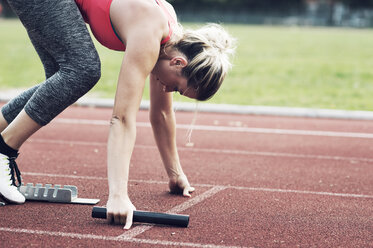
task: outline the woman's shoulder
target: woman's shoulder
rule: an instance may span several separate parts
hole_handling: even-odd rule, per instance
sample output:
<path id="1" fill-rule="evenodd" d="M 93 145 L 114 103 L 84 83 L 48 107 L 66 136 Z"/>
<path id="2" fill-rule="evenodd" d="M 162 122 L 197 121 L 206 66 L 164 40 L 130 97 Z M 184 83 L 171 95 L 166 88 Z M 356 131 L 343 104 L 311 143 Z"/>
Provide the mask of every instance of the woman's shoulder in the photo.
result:
<path id="1" fill-rule="evenodd" d="M 162 1 L 162 2 L 166 8 L 169 14 L 173 17 L 176 22 L 177 20 L 177 15 L 175 11 L 175 10 L 171 4 L 164 0 L 159 0 L 157 1 Z"/>
<path id="2" fill-rule="evenodd" d="M 146 17 L 158 19 L 163 18 L 161 17 L 163 16 L 158 14 L 162 12 L 160 11 L 158 6 L 156 0 L 112 0 L 111 7 L 111 12 L 114 12 L 119 13 L 122 19 L 137 17 L 136 19 L 140 18 L 144 18 Z M 167 3 L 164 0 L 163 3 Z M 169 7 L 166 8 L 169 9 Z"/>
<path id="3" fill-rule="evenodd" d="M 165 14 L 163 10 L 158 5 L 156 0 L 113 0 L 110 9 L 110 17 L 113 24 L 116 29 L 123 40 L 127 40 L 126 36 L 129 32 L 138 34 L 142 33 L 144 34 L 154 34 L 156 38 L 159 32 L 162 33 L 162 37 L 167 37 L 169 31 L 168 18 Z M 140 25 L 142 27 L 139 29 Z"/>

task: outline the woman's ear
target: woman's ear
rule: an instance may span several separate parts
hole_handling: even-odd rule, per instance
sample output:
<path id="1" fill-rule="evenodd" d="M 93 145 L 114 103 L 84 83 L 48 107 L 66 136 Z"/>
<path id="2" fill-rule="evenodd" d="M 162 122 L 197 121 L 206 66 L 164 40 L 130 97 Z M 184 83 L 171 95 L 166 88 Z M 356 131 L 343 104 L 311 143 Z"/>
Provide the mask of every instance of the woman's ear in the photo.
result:
<path id="1" fill-rule="evenodd" d="M 182 68 L 188 65 L 188 63 L 187 59 L 182 56 L 175 56 L 177 57 L 173 57 L 170 61 L 170 65 L 173 65 L 178 66 Z"/>

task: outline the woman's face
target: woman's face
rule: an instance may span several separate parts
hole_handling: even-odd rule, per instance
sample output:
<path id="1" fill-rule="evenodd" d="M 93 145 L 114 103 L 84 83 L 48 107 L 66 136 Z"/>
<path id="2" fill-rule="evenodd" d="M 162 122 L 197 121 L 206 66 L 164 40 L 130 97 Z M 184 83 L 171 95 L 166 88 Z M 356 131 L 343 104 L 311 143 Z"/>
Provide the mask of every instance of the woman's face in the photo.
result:
<path id="1" fill-rule="evenodd" d="M 194 99 L 197 97 L 197 93 L 192 87 L 188 87 L 187 82 L 187 78 L 182 75 L 182 68 L 188 63 L 181 58 L 173 58 L 171 59 L 159 59 L 152 72 L 152 74 L 156 77 L 160 84 L 162 84 L 165 92 L 178 92 L 182 95 Z"/>

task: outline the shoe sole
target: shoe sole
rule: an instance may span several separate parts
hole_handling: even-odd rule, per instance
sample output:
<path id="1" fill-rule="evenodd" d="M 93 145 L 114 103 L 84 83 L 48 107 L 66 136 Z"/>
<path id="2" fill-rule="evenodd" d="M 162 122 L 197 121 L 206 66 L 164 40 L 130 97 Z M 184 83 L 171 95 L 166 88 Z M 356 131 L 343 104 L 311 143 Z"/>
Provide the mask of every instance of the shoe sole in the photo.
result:
<path id="1" fill-rule="evenodd" d="M 25 202 L 21 203 L 13 201 L 12 201 L 8 199 L 0 193 L 0 199 L 4 200 L 5 202 L 0 201 L 0 206 L 3 206 L 9 204 L 15 204 L 20 205 L 24 203 Z"/>

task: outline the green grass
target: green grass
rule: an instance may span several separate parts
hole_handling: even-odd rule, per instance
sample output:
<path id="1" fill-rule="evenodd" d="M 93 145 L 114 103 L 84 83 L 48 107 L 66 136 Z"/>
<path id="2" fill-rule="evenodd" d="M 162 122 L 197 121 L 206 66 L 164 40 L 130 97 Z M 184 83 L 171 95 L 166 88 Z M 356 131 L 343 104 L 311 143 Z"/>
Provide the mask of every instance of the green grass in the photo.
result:
<path id="1" fill-rule="evenodd" d="M 227 77 L 220 91 L 208 102 L 249 105 L 282 106 L 358 110 L 373 110 L 373 30 L 364 30 L 324 28 L 269 27 L 265 26 L 232 25 L 225 25 L 229 32 L 238 39 L 236 55 L 234 59 L 234 68 Z M 15 20 L 0 20 L 0 89 L 29 87 L 43 80 L 44 74 L 41 64 L 21 24 Z M 100 81 L 90 94 L 95 96 L 108 97 L 113 97 L 120 65 L 123 54 L 109 50 L 96 43 L 102 62 L 102 77 Z M 189 101 L 184 97 L 175 95 L 176 101 Z M 148 99 L 148 85 L 144 93 L 144 98 Z"/>

